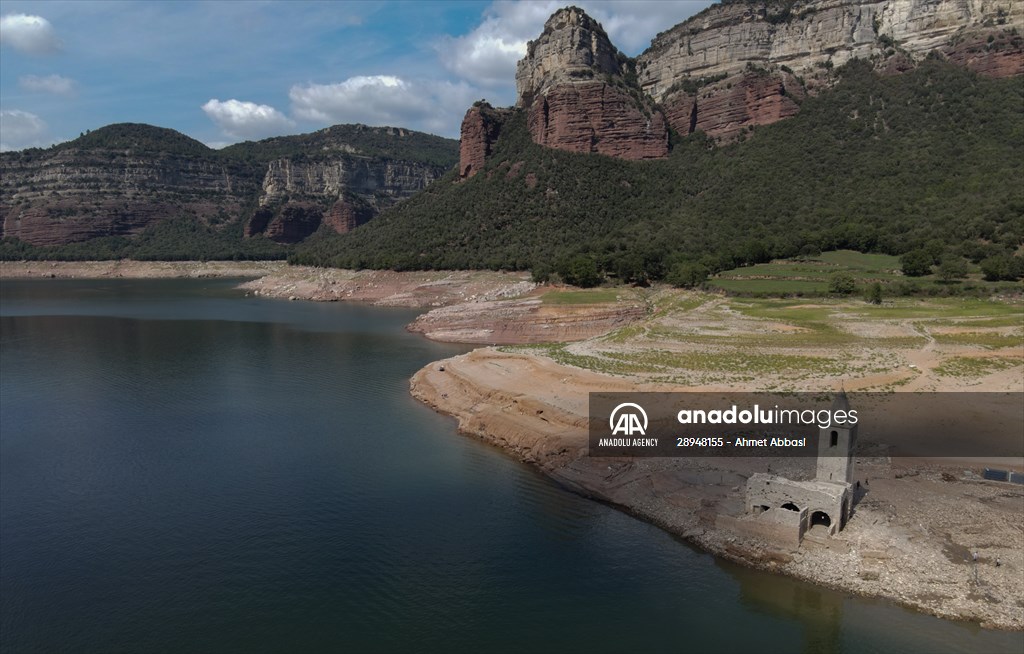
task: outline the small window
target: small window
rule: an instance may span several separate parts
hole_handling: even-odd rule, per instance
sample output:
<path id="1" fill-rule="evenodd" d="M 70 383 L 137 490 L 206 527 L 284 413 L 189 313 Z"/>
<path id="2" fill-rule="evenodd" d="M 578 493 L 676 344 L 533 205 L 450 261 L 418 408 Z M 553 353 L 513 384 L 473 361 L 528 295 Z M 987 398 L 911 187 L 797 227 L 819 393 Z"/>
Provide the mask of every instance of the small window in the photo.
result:
<path id="1" fill-rule="evenodd" d="M 836 447 L 838 443 L 838 433 L 836 430 L 832 430 L 830 436 L 830 447 Z"/>

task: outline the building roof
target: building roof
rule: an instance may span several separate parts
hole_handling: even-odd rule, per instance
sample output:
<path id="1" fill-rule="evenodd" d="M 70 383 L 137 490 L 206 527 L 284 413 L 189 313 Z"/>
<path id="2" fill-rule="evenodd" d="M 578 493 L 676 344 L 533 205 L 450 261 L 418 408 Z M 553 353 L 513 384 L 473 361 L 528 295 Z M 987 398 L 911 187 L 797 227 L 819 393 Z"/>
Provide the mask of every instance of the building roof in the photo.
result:
<path id="1" fill-rule="evenodd" d="M 850 407 L 848 399 L 844 389 L 842 389 L 834 396 L 831 409 L 833 413 L 840 410 L 845 411 L 849 411 Z"/>

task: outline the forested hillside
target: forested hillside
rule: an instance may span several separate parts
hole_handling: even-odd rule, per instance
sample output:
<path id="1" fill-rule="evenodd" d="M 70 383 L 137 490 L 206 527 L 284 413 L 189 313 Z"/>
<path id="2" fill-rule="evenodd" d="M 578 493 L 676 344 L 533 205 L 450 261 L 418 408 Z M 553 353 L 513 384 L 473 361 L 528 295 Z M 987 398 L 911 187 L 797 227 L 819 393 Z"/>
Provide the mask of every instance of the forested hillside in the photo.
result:
<path id="1" fill-rule="evenodd" d="M 739 144 L 714 148 L 699 132 L 682 140 L 676 135 L 668 160 L 630 162 L 599 155 L 567 153 L 532 143 L 521 113 L 510 118 L 482 172 L 460 183 L 455 170 L 424 191 L 347 235 L 319 234 L 300 246 L 290 259 L 299 264 L 402 269 L 463 268 L 548 269 L 586 258 L 600 271 L 626 278 L 661 278 L 676 262 L 699 262 L 712 272 L 804 252 L 843 248 L 897 254 L 924 247 L 977 260 L 1016 250 L 1024 240 L 1024 87 L 1019 79 L 987 79 L 935 59 L 904 75 L 881 77 L 856 59 L 838 71 L 841 81 L 834 89 L 804 100 L 797 117 L 747 132 Z"/>

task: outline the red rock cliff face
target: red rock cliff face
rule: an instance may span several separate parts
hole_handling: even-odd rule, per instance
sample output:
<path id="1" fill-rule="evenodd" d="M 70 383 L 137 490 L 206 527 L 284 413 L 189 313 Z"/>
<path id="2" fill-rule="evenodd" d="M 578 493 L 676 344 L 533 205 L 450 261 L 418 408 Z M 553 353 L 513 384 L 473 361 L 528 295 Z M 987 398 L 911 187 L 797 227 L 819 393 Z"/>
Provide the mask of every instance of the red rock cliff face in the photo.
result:
<path id="1" fill-rule="evenodd" d="M 509 110 L 496 110 L 486 103 L 479 103 L 468 110 L 461 125 L 460 148 L 460 162 L 459 166 L 460 176 L 464 179 L 471 177 L 481 170 L 485 160 L 490 154 L 493 146 L 499 136 L 502 124 L 509 114 Z"/>
<path id="2" fill-rule="evenodd" d="M 798 102 L 804 98 L 804 90 L 792 75 L 782 72 L 777 73 L 747 72 L 699 89 L 695 93 L 678 92 L 667 99 L 665 109 L 669 123 L 679 134 L 686 135 L 698 130 L 720 141 L 735 140 L 747 127 L 770 124 L 795 115 L 799 110 Z"/>
<path id="3" fill-rule="evenodd" d="M 668 136 L 665 119 L 660 111 L 645 107 L 646 115 L 634 98 L 615 87 L 602 82 L 585 84 L 562 85 L 535 99 L 529 109 L 528 128 L 534 141 L 540 145 L 573 152 L 596 153 L 631 160 L 662 158 L 668 154 Z"/>
<path id="4" fill-rule="evenodd" d="M 337 233 L 346 233 L 372 219 L 376 214 L 373 208 L 364 204 L 358 204 L 347 199 L 342 199 L 335 203 L 323 217 L 323 222 Z"/>
<path id="5" fill-rule="evenodd" d="M 948 60 L 985 76 L 1001 78 L 1005 77 L 1024 76 L 1024 37 L 1007 30 L 992 30 L 971 35 L 942 50 Z"/>
<path id="6" fill-rule="evenodd" d="M 527 56 L 518 63 L 516 79 L 519 106 L 528 111 L 528 127 L 534 142 L 545 146 L 574 152 L 597 153 L 632 160 L 666 157 L 668 152 L 668 134 L 664 117 L 654 103 L 639 90 L 632 62 L 612 45 L 601 25 L 577 8 L 570 7 L 556 12 L 549 18 L 540 37 L 529 43 Z"/>

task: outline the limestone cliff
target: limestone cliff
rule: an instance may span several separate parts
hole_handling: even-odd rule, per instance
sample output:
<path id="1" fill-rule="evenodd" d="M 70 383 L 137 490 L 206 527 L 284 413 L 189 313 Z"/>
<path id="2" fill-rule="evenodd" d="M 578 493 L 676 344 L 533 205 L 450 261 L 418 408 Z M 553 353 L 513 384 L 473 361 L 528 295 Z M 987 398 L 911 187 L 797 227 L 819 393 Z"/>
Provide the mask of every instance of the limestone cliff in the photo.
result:
<path id="1" fill-rule="evenodd" d="M 322 161 L 295 161 L 287 158 L 272 160 L 266 167 L 258 200 L 259 208 L 246 225 L 245 235 L 252 236 L 261 233 L 278 242 L 294 243 L 305 239 L 324 224 L 337 233 L 344 233 L 371 219 L 382 210 L 422 190 L 445 172 L 445 168 L 412 162 L 374 159 L 350 156 Z"/>
<path id="2" fill-rule="evenodd" d="M 577 152 L 592 152 L 628 159 L 664 158 L 668 152 L 668 135 L 664 116 L 637 86 L 634 64 L 613 46 L 601 25 L 578 8 L 570 7 L 555 12 L 548 20 L 540 37 L 528 44 L 527 54 L 518 64 L 516 78 L 518 106 L 528 111 L 528 127 L 534 142 L 550 147 Z"/>
<path id="3" fill-rule="evenodd" d="M 12 237 L 37 245 L 58 245 L 97 237 L 133 234 L 160 220 L 188 216 L 215 225 L 241 213 L 247 198 L 256 194 L 258 186 L 247 166 L 181 154 L 68 147 L 42 154 L 5 153 L 0 160 L 0 236 Z"/>
<path id="4" fill-rule="evenodd" d="M 1024 26 L 1024 3 L 995 0 L 790 0 L 769 2 L 732 2 L 717 4 L 654 38 L 651 47 L 637 58 L 638 81 L 645 92 L 662 105 L 672 127 L 683 134 L 698 129 L 721 141 L 732 140 L 750 126 L 770 123 L 797 113 L 801 97 L 832 85 L 831 70 L 855 57 L 872 60 L 884 74 L 904 72 L 932 53 L 986 75 L 1007 76 L 1024 74 L 1024 42 L 1017 31 Z"/>
<path id="5" fill-rule="evenodd" d="M 215 226 L 244 222 L 246 236 L 262 234 L 278 242 L 294 243 L 305 238 L 323 226 L 338 232 L 347 231 L 377 215 L 382 210 L 415 193 L 445 173 L 455 163 L 455 143 L 447 139 L 391 128 L 337 126 L 311 134 L 246 143 L 217 152 L 175 131 L 144 125 L 111 125 L 49 149 L 0 154 L 0 236 L 14 237 L 35 245 L 58 245 L 97 237 L 132 235 L 164 219 L 191 218 Z"/>
<path id="6" fill-rule="evenodd" d="M 953 46 L 956 41 L 978 31 L 1000 32 L 1024 28 L 1024 4 L 1013 0 L 806 0 L 778 2 L 731 2 L 717 4 L 657 36 L 637 61 L 639 82 L 644 91 L 658 101 L 664 100 L 675 86 L 688 79 L 706 78 L 740 73 L 749 66 L 784 66 L 803 76 L 825 66 L 839 66 L 854 57 L 868 58 L 885 56 L 887 50 L 901 49 L 918 60 L 934 50 L 942 51 Z"/>

